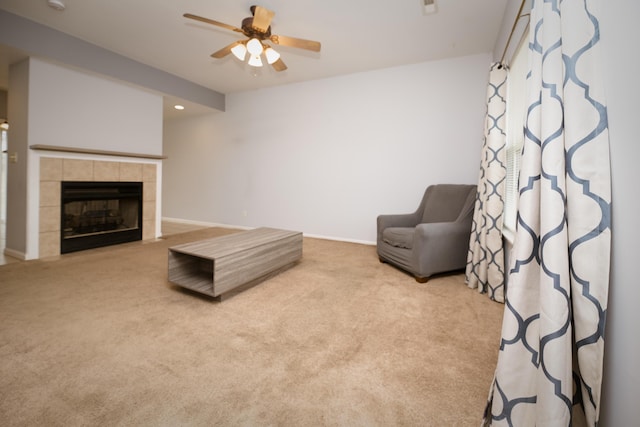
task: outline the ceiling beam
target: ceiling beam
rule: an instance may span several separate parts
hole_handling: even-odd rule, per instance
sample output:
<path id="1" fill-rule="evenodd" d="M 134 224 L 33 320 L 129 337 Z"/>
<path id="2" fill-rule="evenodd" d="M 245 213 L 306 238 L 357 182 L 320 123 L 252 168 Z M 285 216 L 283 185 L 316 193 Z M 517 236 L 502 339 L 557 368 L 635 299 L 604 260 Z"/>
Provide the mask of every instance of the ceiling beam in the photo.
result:
<path id="1" fill-rule="evenodd" d="M 177 76 L 149 66 L 56 30 L 0 9 L 0 43 L 20 50 L 30 55 L 77 67 L 179 98 L 221 111 L 225 111 L 225 95 Z"/>

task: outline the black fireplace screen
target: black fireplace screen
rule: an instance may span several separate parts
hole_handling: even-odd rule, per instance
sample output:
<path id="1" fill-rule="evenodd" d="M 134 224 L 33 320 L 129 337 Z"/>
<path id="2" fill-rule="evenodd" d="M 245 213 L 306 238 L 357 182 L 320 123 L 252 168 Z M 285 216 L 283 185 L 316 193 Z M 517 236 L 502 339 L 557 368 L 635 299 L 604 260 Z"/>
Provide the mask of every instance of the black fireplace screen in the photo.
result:
<path id="1" fill-rule="evenodd" d="M 142 182 L 70 182 L 66 181 L 61 183 L 62 208 L 61 213 L 61 254 L 87 249 L 133 241 L 142 239 Z"/>

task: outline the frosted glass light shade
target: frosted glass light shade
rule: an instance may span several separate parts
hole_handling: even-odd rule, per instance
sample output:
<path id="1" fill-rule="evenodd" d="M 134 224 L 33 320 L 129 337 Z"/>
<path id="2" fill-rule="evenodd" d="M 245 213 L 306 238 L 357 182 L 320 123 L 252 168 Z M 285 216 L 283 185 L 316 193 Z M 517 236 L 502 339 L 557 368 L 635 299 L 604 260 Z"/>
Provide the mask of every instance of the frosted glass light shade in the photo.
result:
<path id="1" fill-rule="evenodd" d="M 253 38 L 247 42 L 247 47 L 246 47 L 249 53 L 253 56 L 258 56 L 262 53 L 263 49 L 262 44 L 258 39 L 254 38 Z"/>
<path id="2" fill-rule="evenodd" d="M 278 60 L 280 58 L 280 54 L 276 51 L 270 47 L 269 47 L 264 51 L 268 64 L 272 64 Z"/>
<path id="3" fill-rule="evenodd" d="M 244 61 L 247 51 L 247 49 L 244 44 L 240 43 L 239 43 L 231 49 L 231 51 L 235 57 L 239 59 L 240 61 Z"/>
<path id="4" fill-rule="evenodd" d="M 248 61 L 248 63 L 250 66 L 257 67 L 262 67 L 263 65 L 259 55 L 251 55 Z"/>

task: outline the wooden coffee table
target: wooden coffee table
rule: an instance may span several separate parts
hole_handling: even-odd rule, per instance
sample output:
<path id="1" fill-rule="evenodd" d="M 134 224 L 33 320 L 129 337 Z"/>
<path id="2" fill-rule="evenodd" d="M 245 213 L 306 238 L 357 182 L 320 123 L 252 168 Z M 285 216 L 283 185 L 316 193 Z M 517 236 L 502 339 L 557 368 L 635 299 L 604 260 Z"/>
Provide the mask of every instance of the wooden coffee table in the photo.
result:
<path id="1" fill-rule="evenodd" d="M 252 286 L 283 271 L 298 262 L 302 256 L 302 233 L 298 232 L 268 228 L 258 228 L 251 230 L 170 247 L 168 255 L 168 278 L 170 282 L 185 288 L 214 297 L 226 297 Z"/>

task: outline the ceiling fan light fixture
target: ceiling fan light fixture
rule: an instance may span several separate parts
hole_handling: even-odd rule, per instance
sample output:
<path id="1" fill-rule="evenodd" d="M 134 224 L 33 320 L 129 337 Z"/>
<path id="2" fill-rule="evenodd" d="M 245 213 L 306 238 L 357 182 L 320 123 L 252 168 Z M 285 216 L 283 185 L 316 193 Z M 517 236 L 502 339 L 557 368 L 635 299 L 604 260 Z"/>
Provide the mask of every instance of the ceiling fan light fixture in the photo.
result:
<path id="1" fill-rule="evenodd" d="M 203 17 L 184 12 L 183 17 L 213 25 L 242 34 L 247 38 L 243 40 L 233 42 L 212 53 L 210 56 L 216 59 L 221 59 L 232 53 L 239 60 L 244 62 L 248 55 L 248 64 L 253 67 L 262 67 L 265 60 L 277 72 L 282 72 L 288 68 L 282 60 L 280 54 L 264 42 L 272 42 L 277 45 L 303 49 L 315 52 L 320 52 L 321 42 L 271 34 L 271 23 L 275 12 L 259 6 L 251 6 L 252 17 L 244 18 L 240 28 Z M 435 0 L 420 0 L 434 2 Z M 51 0 L 55 2 L 64 0 Z"/>
<path id="2" fill-rule="evenodd" d="M 244 61 L 246 56 L 247 50 L 246 46 L 242 43 L 240 43 L 231 49 L 231 51 L 235 57 L 239 59 L 240 61 Z"/>
<path id="3" fill-rule="evenodd" d="M 280 54 L 272 48 L 271 47 L 267 47 L 264 52 L 268 63 L 270 65 L 276 62 L 280 58 Z"/>
<path id="4" fill-rule="evenodd" d="M 253 56 L 259 56 L 263 51 L 263 47 L 261 42 L 257 38 L 253 38 L 247 42 L 246 50 Z"/>
<path id="5" fill-rule="evenodd" d="M 263 65 L 259 55 L 251 55 L 248 61 L 248 63 L 250 66 L 257 67 L 262 67 Z"/>

